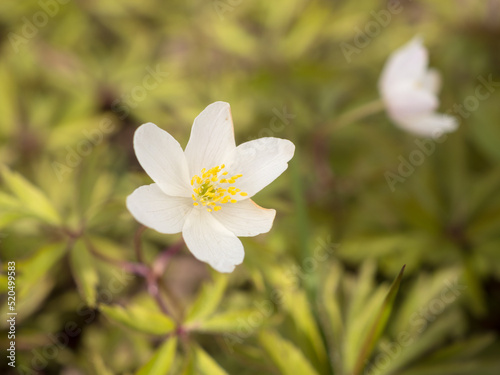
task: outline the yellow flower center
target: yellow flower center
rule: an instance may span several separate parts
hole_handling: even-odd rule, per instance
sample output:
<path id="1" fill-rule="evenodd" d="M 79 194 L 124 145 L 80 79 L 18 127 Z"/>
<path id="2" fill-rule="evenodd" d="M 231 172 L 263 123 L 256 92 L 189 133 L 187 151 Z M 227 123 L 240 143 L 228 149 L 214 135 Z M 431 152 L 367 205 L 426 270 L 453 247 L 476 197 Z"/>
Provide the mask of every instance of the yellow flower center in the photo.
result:
<path id="1" fill-rule="evenodd" d="M 233 186 L 230 186 L 239 178 L 243 176 L 240 174 L 230 177 L 227 176 L 229 172 L 224 172 L 225 165 L 223 163 L 222 165 L 214 167 L 208 170 L 204 168 L 201 171 L 201 176 L 195 175 L 191 180 L 191 184 L 193 187 L 193 192 L 192 197 L 194 206 L 206 206 L 208 212 L 217 211 L 221 210 L 221 205 L 229 202 L 234 203 L 238 202 L 233 198 L 237 193 L 241 196 L 247 196 L 248 194 Z"/>

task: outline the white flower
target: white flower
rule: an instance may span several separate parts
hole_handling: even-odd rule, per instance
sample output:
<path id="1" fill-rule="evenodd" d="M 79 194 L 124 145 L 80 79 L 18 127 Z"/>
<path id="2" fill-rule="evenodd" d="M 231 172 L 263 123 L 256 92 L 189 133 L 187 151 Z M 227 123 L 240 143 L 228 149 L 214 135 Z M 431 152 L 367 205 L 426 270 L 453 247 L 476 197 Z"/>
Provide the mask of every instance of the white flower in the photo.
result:
<path id="1" fill-rule="evenodd" d="M 208 106 L 194 121 L 189 140 L 184 152 L 179 144 L 170 134 L 151 123 L 146 123 L 137 129 L 134 136 L 134 149 L 141 165 L 155 183 L 137 188 L 127 199 L 127 207 L 137 221 L 161 233 L 170 234 L 181 232 L 188 248 L 197 259 L 208 263 L 219 272 L 232 272 L 236 265 L 243 263 L 244 251 L 239 236 L 253 236 L 270 231 L 276 212 L 272 209 L 264 209 L 253 202 L 250 198 L 278 177 L 287 167 L 296 147 L 290 141 L 276 138 L 263 138 L 247 142 L 236 147 L 229 103 L 217 102 Z"/>
<path id="2" fill-rule="evenodd" d="M 457 123 L 454 117 L 435 112 L 439 104 L 437 93 L 440 87 L 440 77 L 438 72 L 432 69 L 428 69 L 428 54 L 420 38 L 416 37 L 407 44 L 394 52 L 386 63 L 379 81 L 379 89 L 390 118 L 403 129 L 423 137 L 436 137 L 444 133 L 454 131 L 457 127 Z"/>

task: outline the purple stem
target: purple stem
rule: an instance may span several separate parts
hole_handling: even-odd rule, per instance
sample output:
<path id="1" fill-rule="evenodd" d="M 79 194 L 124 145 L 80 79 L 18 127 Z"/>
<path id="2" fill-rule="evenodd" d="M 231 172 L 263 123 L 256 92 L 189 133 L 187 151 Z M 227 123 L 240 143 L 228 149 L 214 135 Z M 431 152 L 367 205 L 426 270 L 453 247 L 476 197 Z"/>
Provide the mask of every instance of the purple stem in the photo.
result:
<path id="1" fill-rule="evenodd" d="M 178 242 L 162 251 L 157 257 L 154 262 L 152 267 L 156 275 L 160 276 L 164 273 L 170 259 L 179 252 L 182 248 L 184 244 L 183 238 Z"/>
<path id="2" fill-rule="evenodd" d="M 137 230 L 134 237 L 134 248 L 137 259 L 139 263 L 145 263 L 144 260 L 142 253 L 141 237 L 146 228 L 143 224 Z"/>
<path id="3" fill-rule="evenodd" d="M 144 263 L 141 246 L 141 238 L 142 234 L 146 228 L 145 226 L 141 226 L 134 235 L 134 247 L 139 263 L 117 260 L 106 256 L 98 252 L 93 246 L 90 241 L 86 241 L 89 249 L 94 256 L 107 262 L 114 264 L 128 272 L 144 277 L 146 279 L 148 292 L 156 301 L 159 307 L 163 313 L 172 317 L 172 315 L 163 300 L 159 288 L 159 283 L 170 259 L 181 250 L 184 243 L 182 239 L 178 242 L 164 250 L 156 258 L 152 266 L 149 266 Z"/>

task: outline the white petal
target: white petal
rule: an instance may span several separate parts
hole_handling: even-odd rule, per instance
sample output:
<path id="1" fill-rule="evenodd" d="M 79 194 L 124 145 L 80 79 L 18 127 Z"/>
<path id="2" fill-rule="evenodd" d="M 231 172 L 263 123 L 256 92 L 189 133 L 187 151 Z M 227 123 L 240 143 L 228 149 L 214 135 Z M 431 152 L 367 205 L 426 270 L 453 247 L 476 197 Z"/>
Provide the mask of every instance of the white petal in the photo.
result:
<path id="1" fill-rule="evenodd" d="M 452 132 L 457 129 L 458 125 L 456 118 L 448 115 L 435 113 L 425 115 L 412 118 L 406 118 L 399 120 L 401 127 L 419 136 L 434 138 L 438 138 L 444 133 Z"/>
<path id="2" fill-rule="evenodd" d="M 226 228 L 208 212 L 204 209 L 194 209 L 188 217 L 182 231 L 184 240 L 187 246 L 194 256 L 201 261 L 209 263 L 215 269 L 220 272 L 228 273 L 233 271 L 236 265 L 241 264 L 244 258 L 244 250 L 241 241 L 230 231 Z"/>
<path id="3" fill-rule="evenodd" d="M 382 93 L 389 89 L 392 86 L 402 82 L 413 82 L 420 81 L 425 74 L 428 63 L 428 55 L 427 51 L 423 45 L 421 38 L 415 37 L 408 43 L 394 52 L 389 58 L 384 67 L 379 83 L 379 87 Z"/>
<path id="4" fill-rule="evenodd" d="M 152 123 L 146 123 L 137 129 L 134 136 L 134 148 L 138 161 L 146 172 L 164 193 L 172 196 L 189 197 L 191 196 L 190 180 L 187 163 L 181 147 L 177 141 L 167 132 L 161 129 Z"/>
<path id="5" fill-rule="evenodd" d="M 276 213 L 275 209 L 266 209 L 259 206 L 249 199 L 247 199 L 233 204 L 229 203 L 222 205 L 222 209 L 216 212 L 212 212 L 212 215 L 229 230 L 239 237 L 242 236 L 255 236 L 259 234 L 268 232 L 271 229 Z"/>
<path id="6" fill-rule="evenodd" d="M 440 75 L 438 71 L 434 69 L 429 69 L 426 73 L 421 82 L 423 89 L 428 91 L 434 94 L 437 94 L 441 86 L 441 79 Z"/>
<path id="7" fill-rule="evenodd" d="M 411 117 L 432 112 L 438 107 L 439 103 L 437 97 L 430 92 L 420 88 L 399 86 L 399 87 L 389 93 L 385 98 L 387 108 L 391 117 Z"/>
<path id="8" fill-rule="evenodd" d="M 177 197 L 167 195 L 161 190 L 157 184 L 152 184 L 137 188 L 132 194 L 127 197 L 126 204 L 128 209 L 138 222 L 161 233 L 172 234 L 181 232 L 188 215 L 194 208 L 191 198 Z"/>
<path id="9" fill-rule="evenodd" d="M 189 140 L 185 150 L 185 155 L 189 166 L 190 176 L 199 175 L 202 168 L 209 169 L 225 162 L 227 155 L 235 149 L 235 144 L 233 124 L 229 104 L 224 102 L 215 102 L 206 107 L 194 121 Z"/>
<path id="10" fill-rule="evenodd" d="M 241 144 L 236 148 L 229 158 L 232 161 L 227 165 L 228 175 L 232 176 L 239 174 L 243 175 L 236 182 L 234 186 L 249 194 L 244 197 L 235 194 L 234 199 L 239 200 L 250 198 L 281 175 L 288 167 L 288 162 L 293 156 L 295 149 L 294 144 L 288 140 L 269 137 L 254 140 Z"/>

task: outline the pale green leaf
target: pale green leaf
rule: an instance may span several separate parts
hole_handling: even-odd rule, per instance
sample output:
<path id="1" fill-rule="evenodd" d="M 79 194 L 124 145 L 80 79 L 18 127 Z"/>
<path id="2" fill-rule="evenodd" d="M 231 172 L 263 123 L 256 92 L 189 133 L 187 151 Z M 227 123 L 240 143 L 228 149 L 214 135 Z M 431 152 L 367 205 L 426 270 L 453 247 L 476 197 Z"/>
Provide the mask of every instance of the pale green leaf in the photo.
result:
<path id="1" fill-rule="evenodd" d="M 0 169 L 3 181 L 6 185 L 18 199 L 24 212 L 40 219 L 52 225 L 58 226 L 62 224 L 62 219 L 52 204 L 43 192 L 18 173 L 12 171 L 4 165 Z"/>
<path id="2" fill-rule="evenodd" d="M 142 367 L 138 371 L 135 375 L 167 375 L 172 367 L 175 358 L 177 343 L 177 337 L 171 337 L 166 340 L 156 351 L 150 360 Z"/>
<path id="3" fill-rule="evenodd" d="M 22 299 L 18 298 L 16 300 L 16 311 L 19 312 L 16 318 L 17 325 L 18 324 L 27 319 L 36 312 L 39 311 L 46 299 L 52 291 L 55 285 L 55 281 L 54 278 L 43 278 L 29 290 L 27 297 Z M 6 299 L 0 310 L 0 315 L 5 316 L 8 311 L 9 312 Z M 8 326 L 7 320 L 2 319 L 0 322 L 0 329 L 3 329 Z"/>
<path id="4" fill-rule="evenodd" d="M 301 15 L 298 21 L 282 43 L 280 53 L 292 59 L 305 54 L 317 41 L 324 28 L 329 22 L 329 12 L 325 9 L 321 3 L 312 2 L 306 10 Z"/>
<path id="5" fill-rule="evenodd" d="M 196 361 L 197 374 L 204 375 L 228 375 L 228 373 L 211 357 L 200 347 L 196 346 L 194 349 Z"/>
<path id="6" fill-rule="evenodd" d="M 21 210 L 17 211 L 19 212 L 0 212 L 0 230 L 1 228 L 5 228 L 8 226 L 12 223 L 25 217 L 26 215 L 20 212 Z"/>
<path id="7" fill-rule="evenodd" d="M 188 312 L 185 322 L 188 324 L 193 322 L 202 321 L 207 317 L 213 314 L 219 305 L 228 284 L 228 276 L 224 274 L 214 273 L 213 276 L 213 282 L 207 283 L 204 284 L 200 293 Z"/>
<path id="8" fill-rule="evenodd" d="M 0 64 L 0 88 L 1 86 L 3 95 L 0 95 L 0 113 L 3 113 L 0 117 L 0 134 L 5 135 L 11 132 L 19 121 L 19 117 L 17 111 L 19 102 L 15 99 L 18 97 L 18 86 L 14 76 L 9 68 L 6 64 Z"/>
<path id="9" fill-rule="evenodd" d="M 125 307 L 117 305 L 100 305 L 99 309 L 108 319 L 121 324 L 127 327 L 140 332 L 157 335 L 164 335 L 173 331 L 175 327 L 175 323 L 171 318 L 160 312 L 147 309 L 137 305 L 132 305 Z"/>
<path id="10" fill-rule="evenodd" d="M 308 352 L 304 346 L 302 349 L 307 354 L 310 359 L 314 358 L 317 360 L 312 363 L 319 365 L 326 370 L 328 359 L 323 340 L 312 312 L 312 309 L 304 291 L 300 290 L 296 290 L 290 294 L 289 298 L 284 298 L 285 306 L 299 332 L 308 344 Z"/>
<path id="11" fill-rule="evenodd" d="M 318 304 L 320 314 L 320 318 L 324 326 L 323 332 L 329 345 L 331 352 L 329 356 L 333 368 L 338 372 L 342 370 L 341 355 L 341 342 L 344 331 L 344 324 L 342 318 L 341 306 L 338 300 L 337 296 L 343 274 L 343 270 L 338 263 L 334 263 L 331 267 L 330 271 L 327 275 L 323 287 L 322 298 Z"/>
<path id="12" fill-rule="evenodd" d="M 396 337 L 392 342 L 397 344 L 393 350 L 397 353 L 392 356 L 391 360 L 384 368 L 383 374 L 393 374 L 409 365 L 411 363 L 429 355 L 429 353 L 443 344 L 450 336 L 451 332 L 464 325 L 463 318 L 457 310 L 450 310 L 449 312 L 445 312 L 433 321 L 425 321 L 426 326 L 420 326 L 420 320 L 412 321 L 413 325 L 418 324 L 419 328 L 423 329 L 422 333 L 410 334 L 403 341 L 401 337 Z M 402 333 L 408 333 L 411 331 L 407 330 Z M 371 366 L 365 370 L 369 371 Z"/>
<path id="13" fill-rule="evenodd" d="M 298 374 L 303 375 L 318 375 L 316 371 L 305 357 L 303 353 L 291 342 L 281 337 L 277 333 L 270 331 L 264 331 L 259 334 L 259 341 L 272 360 L 280 370 L 281 374 L 286 375 L 294 375 Z"/>
<path id="14" fill-rule="evenodd" d="M 200 322 L 196 322 L 185 326 L 186 329 L 194 331 L 219 333 L 243 331 L 248 335 L 249 335 L 264 324 L 266 317 L 259 310 L 251 309 L 243 310 L 230 311 L 218 314 Z"/>
<path id="15" fill-rule="evenodd" d="M 96 303 L 97 293 L 96 289 L 99 282 L 99 278 L 95 266 L 93 257 L 82 239 L 76 241 L 70 253 L 70 262 L 72 273 L 81 295 L 89 306 L 94 307 Z"/>
<path id="16" fill-rule="evenodd" d="M 4 293 L 8 292 L 8 278 L 7 274 L 0 274 L 0 293 Z"/>
<path id="17" fill-rule="evenodd" d="M 66 253 L 67 245 L 64 243 L 56 243 L 54 244 L 46 245 L 37 250 L 35 253 L 28 258 L 17 262 L 17 272 L 19 273 L 18 284 L 20 286 L 19 297 L 22 299 L 27 297 L 32 290 L 33 286 L 39 283 L 42 278 L 49 276 L 54 266 L 62 257 Z"/>
<path id="18" fill-rule="evenodd" d="M 354 370 L 353 374 L 360 374 L 375 345 L 385 328 L 390 316 L 403 274 L 405 267 L 404 265 L 398 276 L 393 283 L 379 311 L 373 324 L 369 330 L 361 349 Z"/>
<path id="19" fill-rule="evenodd" d="M 469 375 L 473 374 L 488 375 L 498 375 L 500 364 L 498 360 L 493 360 L 470 360 L 466 362 L 458 361 L 454 363 L 442 363 L 417 367 L 398 373 L 401 375 Z"/>

